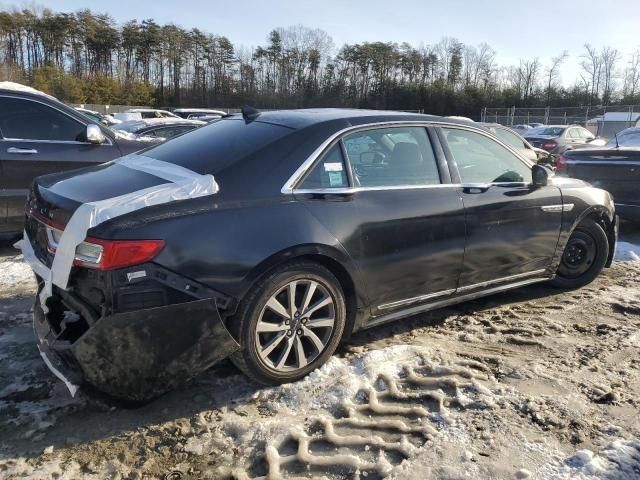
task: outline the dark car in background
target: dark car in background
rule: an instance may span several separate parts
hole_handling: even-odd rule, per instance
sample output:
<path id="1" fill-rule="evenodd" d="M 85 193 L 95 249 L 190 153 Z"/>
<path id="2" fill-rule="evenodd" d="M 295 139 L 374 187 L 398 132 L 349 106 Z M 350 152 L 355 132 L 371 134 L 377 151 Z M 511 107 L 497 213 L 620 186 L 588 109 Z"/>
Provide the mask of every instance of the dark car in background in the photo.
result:
<path id="1" fill-rule="evenodd" d="M 602 148 L 594 148 L 566 151 L 556 162 L 556 169 L 558 174 L 587 181 L 594 186 L 606 190 L 612 194 L 615 203 L 616 211 L 621 217 L 635 221 L 640 221 L 640 128 L 635 127 L 627 129 L 619 133 Z"/>
<path id="2" fill-rule="evenodd" d="M 155 119 L 149 119 L 125 121 L 112 127 L 112 129 L 131 133 L 139 136 L 152 137 L 156 137 L 164 139 L 169 139 L 173 137 L 187 132 L 206 124 L 204 121 L 194 120 L 163 118 L 157 118 Z"/>
<path id="3" fill-rule="evenodd" d="M 577 180 L 551 178 L 551 171 L 524 159 L 518 151 L 475 124 L 426 115 L 359 110 L 317 109 L 231 115 L 140 153 L 142 160 L 167 162 L 203 175 L 213 175 L 220 189 L 213 195 L 156 205 L 113 218 L 90 229 L 66 288 L 54 287 L 46 315 L 36 301 L 34 321 L 39 347 L 74 384 L 85 381 L 116 397 L 138 400 L 159 394 L 227 356 L 256 381 L 269 385 L 298 380 L 325 362 L 332 355 L 341 339 L 352 332 L 455 303 L 538 282 L 549 281 L 560 288 L 575 288 L 591 282 L 612 259 L 617 229 L 611 195 Z M 115 163 L 37 178 L 29 200 L 27 232 L 39 261 L 51 266 L 56 250 L 55 241 L 79 205 L 162 185 L 167 180 Z"/>
<path id="4" fill-rule="evenodd" d="M 91 164 L 102 163 L 148 146 L 150 143 L 119 135 L 98 122 L 92 123 L 90 118 L 50 96 L 24 86 L 7 82 L 0 82 L 0 240 L 9 240 L 24 229 L 24 207 L 31 183 L 36 176 L 83 167 Z"/>
<path id="5" fill-rule="evenodd" d="M 538 127 L 534 132 L 526 131 L 523 134 L 524 138 L 534 147 L 541 148 L 554 155 L 560 154 L 567 150 L 586 147 L 600 144 L 603 145 L 605 141 L 596 137 L 588 130 L 578 125 L 549 125 L 542 127 Z"/>

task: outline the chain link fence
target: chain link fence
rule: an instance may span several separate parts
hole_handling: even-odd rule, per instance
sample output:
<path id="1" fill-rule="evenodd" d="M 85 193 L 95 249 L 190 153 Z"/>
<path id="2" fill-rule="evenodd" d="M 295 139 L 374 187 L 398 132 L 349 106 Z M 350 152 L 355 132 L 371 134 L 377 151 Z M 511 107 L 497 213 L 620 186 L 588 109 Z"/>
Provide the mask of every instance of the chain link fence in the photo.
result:
<path id="1" fill-rule="evenodd" d="M 537 123 L 545 125 L 580 125 L 585 127 L 600 136 L 611 136 L 627 127 L 640 126 L 640 105 L 613 105 L 604 106 L 524 108 L 520 107 L 494 108 L 484 107 L 481 112 L 481 121 L 511 126 L 523 124 L 529 125 Z"/>

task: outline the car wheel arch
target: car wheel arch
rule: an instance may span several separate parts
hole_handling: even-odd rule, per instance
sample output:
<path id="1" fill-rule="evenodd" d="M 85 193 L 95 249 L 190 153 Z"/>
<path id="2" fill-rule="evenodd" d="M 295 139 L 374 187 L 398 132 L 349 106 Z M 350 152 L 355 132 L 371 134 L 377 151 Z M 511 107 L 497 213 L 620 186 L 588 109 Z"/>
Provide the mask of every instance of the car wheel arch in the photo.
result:
<path id="1" fill-rule="evenodd" d="M 607 208 L 603 205 L 593 205 L 584 210 L 574 221 L 569 232 L 569 236 L 573 233 L 577 226 L 586 219 L 591 219 L 601 225 L 607 235 L 610 245 L 615 245 L 615 222 Z M 609 267 L 613 260 L 615 248 L 609 248 L 607 261 L 605 265 Z"/>
<path id="2" fill-rule="evenodd" d="M 246 289 L 242 294 L 243 298 L 248 292 L 260 279 L 281 266 L 292 261 L 309 260 L 324 266 L 337 278 L 344 293 L 347 310 L 347 318 L 343 338 L 347 338 L 356 326 L 356 319 L 358 311 L 365 305 L 370 304 L 364 288 L 356 286 L 363 284 L 350 259 L 346 254 L 330 246 L 315 244 L 308 244 L 289 248 L 273 254 L 255 266 L 245 278 Z"/>

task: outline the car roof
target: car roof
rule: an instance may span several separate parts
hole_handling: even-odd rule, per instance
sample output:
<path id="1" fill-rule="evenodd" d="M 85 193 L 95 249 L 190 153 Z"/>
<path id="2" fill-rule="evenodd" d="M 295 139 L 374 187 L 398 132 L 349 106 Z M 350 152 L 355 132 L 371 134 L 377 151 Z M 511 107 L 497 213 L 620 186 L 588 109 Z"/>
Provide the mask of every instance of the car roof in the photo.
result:
<path id="1" fill-rule="evenodd" d="M 294 129 L 300 129 L 319 124 L 339 120 L 343 120 L 354 126 L 363 124 L 407 121 L 438 122 L 470 126 L 474 126 L 471 122 L 432 115 L 409 113 L 404 112 L 357 109 L 327 108 L 311 108 L 313 109 L 279 110 L 261 112 L 253 121 L 278 125 Z M 226 119 L 242 118 L 242 114 L 233 114 Z"/>

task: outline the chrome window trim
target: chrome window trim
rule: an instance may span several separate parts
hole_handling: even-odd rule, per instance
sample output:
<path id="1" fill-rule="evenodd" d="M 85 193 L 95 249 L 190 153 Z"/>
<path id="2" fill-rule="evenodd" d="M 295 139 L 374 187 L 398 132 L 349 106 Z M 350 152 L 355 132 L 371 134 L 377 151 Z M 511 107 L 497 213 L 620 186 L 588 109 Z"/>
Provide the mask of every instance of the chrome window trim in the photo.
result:
<path id="1" fill-rule="evenodd" d="M 331 190 L 335 193 L 335 189 L 296 189 L 295 186 L 335 140 L 349 133 L 385 127 L 439 127 L 456 128 L 482 134 L 505 148 L 530 169 L 533 165 L 514 148 L 506 144 L 485 130 L 472 124 L 466 125 L 451 123 L 444 121 L 386 121 L 384 122 L 375 122 L 346 127 L 334 133 L 324 141 L 309 155 L 289 178 L 281 189 L 281 193 L 289 195 L 296 193 L 319 193 L 319 190 Z M 391 186 L 394 188 L 382 187 L 349 187 L 356 189 L 373 189 L 377 190 L 400 189 L 406 189 L 406 186 Z M 428 185 L 413 185 L 409 188 L 426 188 L 440 186 L 460 186 L 460 184 L 441 184 Z M 526 182 L 498 182 L 490 185 L 509 184 L 516 184 L 521 183 L 525 185 L 531 184 Z M 349 162 L 348 166 L 350 167 L 349 158 L 344 158 L 345 162 Z"/>
<path id="2" fill-rule="evenodd" d="M 294 189 L 292 193 L 297 194 L 350 194 L 367 191 L 385 191 L 402 190 L 425 189 L 434 188 L 453 187 L 458 188 L 462 186 L 459 184 L 431 184 L 429 185 L 398 185 L 382 186 L 360 187 L 321 188 L 313 189 Z"/>
<path id="3" fill-rule="evenodd" d="M 33 139 L 29 139 L 6 137 L 0 137 L 0 141 L 22 142 L 37 143 L 73 144 L 85 145 L 108 146 L 113 145 L 112 139 L 103 132 L 105 139 L 108 140 L 108 144 L 104 143 L 100 144 L 94 144 L 90 142 L 84 142 L 68 140 L 53 140 Z M 45 102 L 30 97 L 26 97 L 4 93 L 0 93 L 0 97 L 11 98 L 38 103 L 54 110 L 85 127 L 85 129 L 89 123 L 85 123 L 70 115 L 66 112 L 57 107 Z"/>

